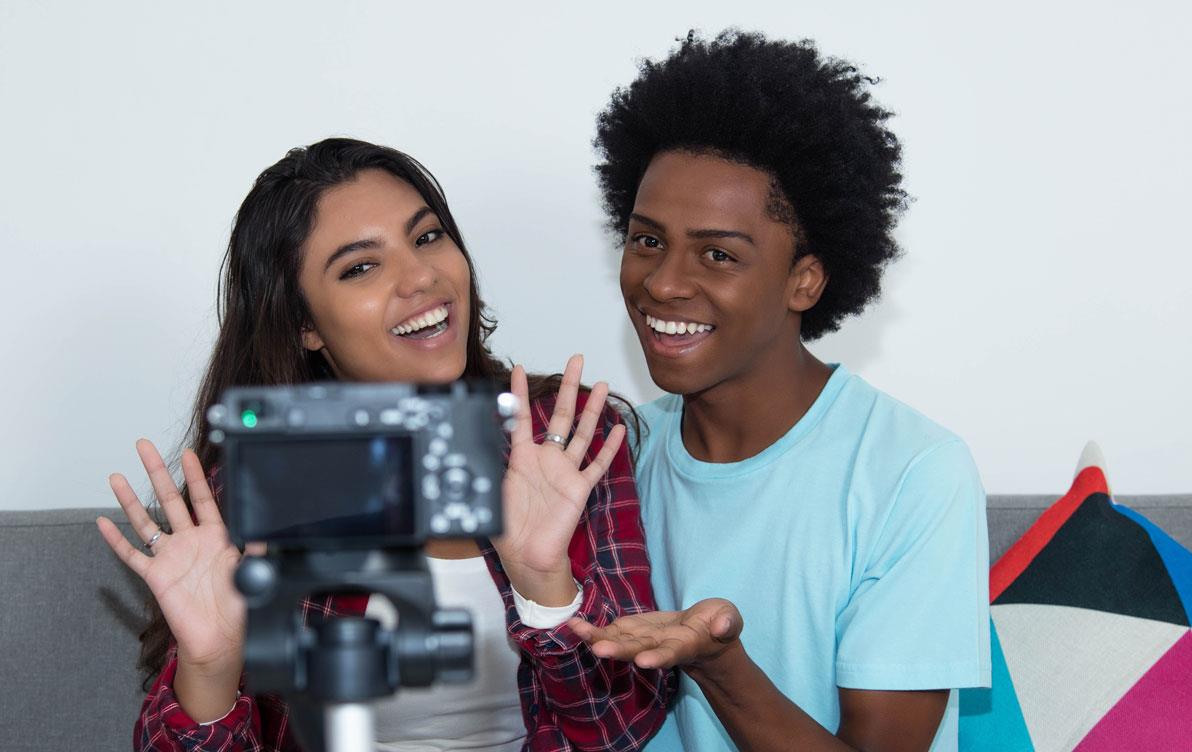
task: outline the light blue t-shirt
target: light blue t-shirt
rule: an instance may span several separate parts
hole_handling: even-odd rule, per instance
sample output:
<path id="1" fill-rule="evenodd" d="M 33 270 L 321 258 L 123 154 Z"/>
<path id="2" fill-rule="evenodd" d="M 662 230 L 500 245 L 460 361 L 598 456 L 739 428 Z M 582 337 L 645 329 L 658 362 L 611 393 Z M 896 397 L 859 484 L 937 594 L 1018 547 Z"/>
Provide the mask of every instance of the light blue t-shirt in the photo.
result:
<path id="1" fill-rule="evenodd" d="M 658 609 L 683 609 L 706 597 L 724 597 L 735 603 L 745 619 L 741 639 L 748 654 L 787 697 L 833 733 L 841 720 L 837 688 L 904 690 L 989 686 L 988 550 L 984 492 L 970 452 L 959 438 L 837 365 L 821 394 L 795 426 L 760 454 L 736 463 L 707 463 L 692 458 L 681 441 L 682 398 L 670 394 L 638 410 L 648 429 L 639 446 L 637 481 Z M 689 752 L 736 749 L 695 682 L 683 674 L 676 705 L 648 752 Z M 956 749 L 957 695 L 953 692 L 933 750 Z"/>

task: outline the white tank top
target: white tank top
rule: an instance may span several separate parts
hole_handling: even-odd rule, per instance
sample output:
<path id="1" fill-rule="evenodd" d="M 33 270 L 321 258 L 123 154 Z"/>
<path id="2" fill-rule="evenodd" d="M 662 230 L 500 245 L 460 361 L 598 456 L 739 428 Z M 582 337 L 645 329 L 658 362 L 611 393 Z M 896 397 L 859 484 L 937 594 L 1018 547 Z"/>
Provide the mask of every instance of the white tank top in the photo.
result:
<path id="1" fill-rule="evenodd" d="M 482 557 L 452 560 L 427 557 L 438 607 L 465 608 L 472 613 L 474 637 L 475 675 L 471 683 L 455 685 L 440 684 L 427 688 L 402 688 L 394 695 L 376 703 L 377 750 L 384 752 L 443 752 L 449 750 L 489 750 L 497 752 L 518 752 L 527 733 L 522 718 L 516 675 L 520 660 L 519 651 L 509 639 L 506 629 L 504 604 Z M 386 598 L 370 597 L 365 614 L 391 627 L 395 620 L 394 609 Z"/>

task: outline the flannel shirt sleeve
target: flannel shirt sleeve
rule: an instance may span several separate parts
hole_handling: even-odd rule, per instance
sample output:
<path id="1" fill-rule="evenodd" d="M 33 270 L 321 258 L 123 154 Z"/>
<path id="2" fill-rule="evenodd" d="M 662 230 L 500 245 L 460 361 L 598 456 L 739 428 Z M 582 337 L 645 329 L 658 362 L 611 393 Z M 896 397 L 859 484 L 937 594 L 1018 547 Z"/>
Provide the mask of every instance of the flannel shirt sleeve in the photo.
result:
<path id="1" fill-rule="evenodd" d="M 169 650 L 166 664 L 147 695 L 134 730 L 134 751 L 146 752 L 301 752 L 287 729 L 287 709 L 281 699 L 268 695 L 254 697 L 242 691 L 230 712 L 221 720 L 205 725 L 198 724 L 182 709 L 173 691 L 173 682 L 177 667 L 176 647 Z"/>
<path id="2" fill-rule="evenodd" d="M 508 609 L 510 637 L 525 651 L 545 704 L 558 727 L 550 736 L 561 732 L 570 750 L 637 750 L 659 729 L 677 682 L 673 671 L 640 668 L 632 663 L 598 658 L 566 624 L 547 630 L 534 629 L 521 623 L 515 608 Z M 569 548 L 573 575 L 582 588 L 583 598 L 576 616 L 598 626 L 605 626 L 622 616 L 656 609 L 649 578 L 650 571 L 627 440 L 614 456 L 608 472 L 593 490 Z M 606 435 L 622 418 L 613 408 L 607 406 L 585 461 L 590 461 L 599 451 Z M 536 440 L 542 441 L 553 402 L 540 401 L 533 408 Z M 540 728 L 528 738 L 528 749 L 560 748 L 556 742 L 540 745 L 534 740 L 547 729 Z M 585 395 L 581 395 L 575 413 L 581 412 Z"/>
<path id="3" fill-rule="evenodd" d="M 241 694 L 229 713 L 218 721 L 204 725 L 197 723 L 181 707 L 173 691 L 173 683 L 177 668 L 177 649 L 172 645 L 168 653 L 165 666 L 148 693 L 134 729 L 133 749 L 141 752 L 303 752 L 293 733 L 288 707 L 281 697 L 271 694 L 249 695 L 245 690 L 243 675 L 240 684 Z M 366 608 L 367 596 L 351 595 L 347 596 L 324 596 L 302 599 L 300 607 L 304 623 L 333 616 L 362 615 Z"/>

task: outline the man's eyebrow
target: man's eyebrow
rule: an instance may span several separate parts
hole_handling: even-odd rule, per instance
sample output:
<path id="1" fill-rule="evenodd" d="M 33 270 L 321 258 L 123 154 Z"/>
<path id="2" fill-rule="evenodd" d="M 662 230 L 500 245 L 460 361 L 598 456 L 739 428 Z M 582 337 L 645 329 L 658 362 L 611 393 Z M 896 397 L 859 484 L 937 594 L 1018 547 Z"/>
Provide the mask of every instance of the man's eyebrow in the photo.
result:
<path id="1" fill-rule="evenodd" d="M 666 229 L 665 226 L 659 222 L 643 215 L 635 213 L 631 213 L 630 216 L 631 219 L 665 233 Z"/>
<path id="2" fill-rule="evenodd" d="M 740 231 L 716 229 L 700 229 L 686 231 L 687 237 L 694 239 L 725 238 L 737 238 L 745 240 L 752 245 L 757 245 L 749 234 Z M 662 232 L 666 232 L 666 228 L 662 223 L 640 214 L 631 213 L 629 218 Z"/>
<path id="3" fill-rule="evenodd" d="M 699 230 L 690 230 L 686 233 L 689 238 L 696 239 L 723 238 L 736 238 L 744 240 L 753 245 L 757 245 L 749 234 L 740 231 L 713 229 L 701 229 Z"/>
<path id="4" fill-rule="evenodd" d="M 376 248 L 380 247 L 382 243 L 381 239 L 376 237 L 372 237 L 351 242 L 340 246 L 328 259 L 325 265 L 325 272 L 339 259 L 348 254 L 361 250 Z"/>

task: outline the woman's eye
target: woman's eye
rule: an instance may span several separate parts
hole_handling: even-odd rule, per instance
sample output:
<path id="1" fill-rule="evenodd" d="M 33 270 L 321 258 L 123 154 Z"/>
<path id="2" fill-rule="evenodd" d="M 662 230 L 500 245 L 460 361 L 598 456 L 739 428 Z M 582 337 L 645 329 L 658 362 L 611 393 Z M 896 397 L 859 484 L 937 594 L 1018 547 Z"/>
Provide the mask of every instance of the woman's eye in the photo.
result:
<path id="1" fill-rule="evenodd" d="M 361 275 L 377 265 L 375 263 L 367 262 L 361 262 L 350 267 L 343 272 L 340 277 L 341 280 L 353 278 Z"/>
<path id="2" fill-rule="evenodd" d="M 726 252 L 717 248 L 713 248 L 705 251 L 705 256 L 716 263 L 724 263 L 735 259 Z"/>
<path id="3" fill-rule="evenodd" d="M 422 234 L 416 239 L 415 244 L 416 247 L 420 247 L 438 240 L 444 235 L 444 231 L 441 229 L 434 229 Z"/>

